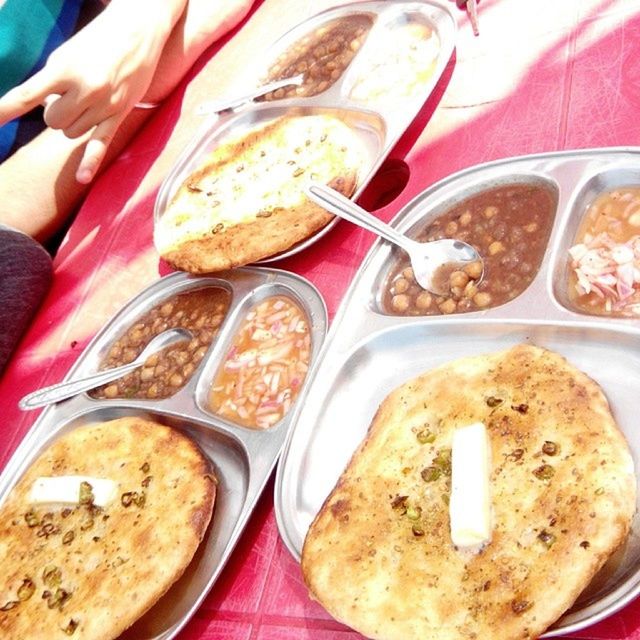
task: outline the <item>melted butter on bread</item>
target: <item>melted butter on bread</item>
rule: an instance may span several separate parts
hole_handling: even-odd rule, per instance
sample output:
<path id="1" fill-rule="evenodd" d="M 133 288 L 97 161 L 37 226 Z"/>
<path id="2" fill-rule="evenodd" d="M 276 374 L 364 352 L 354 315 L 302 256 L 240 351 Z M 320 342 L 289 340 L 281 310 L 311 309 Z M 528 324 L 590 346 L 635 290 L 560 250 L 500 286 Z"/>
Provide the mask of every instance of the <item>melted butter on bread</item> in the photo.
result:
<path id="1" fill-rule="evenodd" d="M 454 430 L 452 438 L 452 482 L 449 506 L 451 539 L 454 545 L 461 549 L 478 550 L 491 539 L 492 528 L 491 524 L 490 473 L 490 451 L 488 435 L 484 423 L 477 422 Z"/>
<path id="2" fill-rule="evenodd" d="M 75 640 L 114 640 L 155 604 L 187 569 L 206 531 L 212 513 L 216 489 L 213 464 L 194 441 L 179 430 L 135 416 L 128 416 L 106 422 L 75 426 L 51 442 L 28 467 L 0 507 L 0 638 L 27 640 L 59 640 L 71 636 Z M 29 497 L 33 486 L 39 478 L 57 478 L 65 476 L 110 479 L 118 485 L 117 497 L 103 509 L 92 502 L 91 491 L 84 485 L 81 503 L 58 509 L 49 504 L 29 504 Z M 129 637 L 140 637 L 140 630 L 129 632 Z"/>
<path id="3" fill-rule="evenodd" d="M 104 507 L 116 497 L 118 485 L 113 480 L 86 476 L 66 475 L 68 476 L 40 477 L 36 479 L 31 488 L 29 499 L 30 504 L 54 504 L 73 505 L 81 503 L 82 489 L 82 484 L 86 483 L 90 486 L 92 497 L 91 503 L 98 507 Z"/>

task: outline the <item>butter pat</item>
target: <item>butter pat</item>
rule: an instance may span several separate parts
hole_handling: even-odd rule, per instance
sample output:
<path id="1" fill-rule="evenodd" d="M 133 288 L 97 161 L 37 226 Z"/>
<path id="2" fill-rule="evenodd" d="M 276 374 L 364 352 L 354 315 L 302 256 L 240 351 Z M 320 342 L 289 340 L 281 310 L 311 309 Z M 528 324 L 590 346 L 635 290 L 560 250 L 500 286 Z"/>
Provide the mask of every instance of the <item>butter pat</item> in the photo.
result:
<path id="1" fill-rule="evenodd" d="M 452 482 L 449 506 L 451 538 L 454 545 L 459 548 L 477 548 L 490 541 L 492 532 L 491 519 L 491 506 L 489 481 L 490 469 L 490 450 L 488 437 L 485 425 L 481 421 L 473 424 L 456 429 L 453 434 L 452 447 Z"/>
<path id="2" fill-rule="evenodd" d="M 105 507 L 117 494 L 117 485 L 113 480 L 81 476 L 58 476 L 56 477 L 39 477 L 32 486 L 30 494 L 30 502 L 34 504 L 65 504 L 74 505 L 80 503 L 80 488 L 82 481 L 91 485 L 94 505 L 100 507 Z"/>

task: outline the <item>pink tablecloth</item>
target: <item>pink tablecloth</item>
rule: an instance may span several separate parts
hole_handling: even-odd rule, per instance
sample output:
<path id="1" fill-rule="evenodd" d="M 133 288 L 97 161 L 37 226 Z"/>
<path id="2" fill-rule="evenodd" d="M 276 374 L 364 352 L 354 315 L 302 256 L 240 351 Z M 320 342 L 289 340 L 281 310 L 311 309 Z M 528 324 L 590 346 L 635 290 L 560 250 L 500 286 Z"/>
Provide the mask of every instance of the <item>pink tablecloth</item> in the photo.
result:
<path id="1" fill-rule="evenodd" d="M 459 29 L 457 49 L 439 85 L 361 200 L 386 220 L 424 188 L 455 171 L 488 160 L 543 151 L 605 146 L 640 145 L 640 1 L 630 0 L 480 0 L 480 37 L 474 37 L 464 13 L 457 11 Z M 0 467 L 4 465 L 38 415 L 18 411 L 17 401 L 26 391 L 60 380 L 98 329 L 132 296 L 169 270 L 159 262 L 152 244 L 152 208 L 159 183 L 192 134 L 197 120 L 190 112 L 204 99 L 219 97 L 232 89 L 238 75 L 280 32 L 318 10 L 335 4 L 329 1 L 263 0 L 239 29 L 207 54 L 186 84 L 159 111 L 110 169 L 98 180 L 81 209 L 55 261 L 55 278 L 50 294 L 0 382 L 3 416 Z M 344 640 L 360 636 L 337 623 L 307 597 L 298 566 L 279 539 L 273 512 L 272 484 L 268 485 L 231 559 L 215 587 L 180 637 L 192 639 L 258 640 L 279 639 Z M 373 237 L 343 222 L 310 249 L 276 265 L 311 279 L 324 295 L 332 317 Z M 640 604 L 638 600 L 608 619 L 576 634 L 576 638 L 640 639 Z"/>

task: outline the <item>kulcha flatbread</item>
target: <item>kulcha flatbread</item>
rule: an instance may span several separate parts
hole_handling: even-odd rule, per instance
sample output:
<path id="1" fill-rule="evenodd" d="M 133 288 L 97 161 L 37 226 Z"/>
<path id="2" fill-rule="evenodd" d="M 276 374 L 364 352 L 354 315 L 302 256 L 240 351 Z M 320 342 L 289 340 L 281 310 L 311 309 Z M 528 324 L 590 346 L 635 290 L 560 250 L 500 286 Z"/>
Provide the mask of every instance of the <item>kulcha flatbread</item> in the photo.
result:
<path id="1" fill-rule="evenodd" d="M 53 640 L 71 637 L 80 640 L 106 640 L 116 638 L 158 600 L 185 570 L 204 535 L 212 514 L 216 485 L 210 463 L 191 440 L 176 430 L 138 418 L 127 417 L 73 430 L 53 442 L 32 465 L 11 492 L 0 511 L 0 637 L 24 640 Z M 117 497 L 102 509 L 88 503 L 72 507 L 30 504 L 30 489 L 37 477 L 77 475 L 111 479 L 118 483 Z"/>
<path id="2" fill-rule="evenodd" d="M 311 594 L 336 618 L 374 639 L 509 639 L 537 637 L 566 611 L 613 551 L 625 542 L 635 510 L 636 488 L 632 457 L 599 386 L 556 353 L 522 344 L 504 352 L 461 359 L 435 369 L 397 388 L 381 404 L 366 438 L 353 457 L 310 528 L 303 547 L 302 570 Z M 453 429 L 480 421 L 486 425 L 491 445 L 492 539 L 479 554 L 452 547 L 449 530 L 450 450 Z"/>
<path id="3" fill-rule="evenodd" d="M 250 263 L 286 250 L 325 226 L 334 217 L 307 198 L 303 190 L 310 179 L 329 185 L 347 196 L 352 195 L 356 188 L 359 174 L 366 165 L 366 150 L 359 136 L 339 118 L 323 114 L 317 115 L 283 117 L 221 144 L 206 159 L 203 165 L 186 179 L 155 226 L 154 241 L 161 256 L 176 268 L 194 273 L 213 272 Z"/>

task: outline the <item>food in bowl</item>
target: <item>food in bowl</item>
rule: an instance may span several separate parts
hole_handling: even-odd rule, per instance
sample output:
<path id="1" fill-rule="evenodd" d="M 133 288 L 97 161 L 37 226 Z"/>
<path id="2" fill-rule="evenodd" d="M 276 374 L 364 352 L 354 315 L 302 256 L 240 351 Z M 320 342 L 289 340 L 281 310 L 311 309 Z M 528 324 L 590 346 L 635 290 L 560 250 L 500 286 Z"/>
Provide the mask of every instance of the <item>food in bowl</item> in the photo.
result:
<path id="1" fill-rule="evenodd" d="M 309 367 L 311 340 L 308 320 L 304 311 L 290 297 L 278 295 L 268 298 L 260 303 L 247 314 L 215 378 L 210 395 L 210 408 L 218 414 L 234 422 L 247 427 L 266 429 L 274 426 L 287 414 L 301 389 Z"/>
<path id="2" fill-rule="evenodd" d="M 556 207 L 556 194 L 544 185 L 533 183 L 515 183 L 502 185 L 483 190 L 463 200 L 429 222 L 416 234 L 416 241 L 425 242 L 447 238 L 459 239 L 472 245 L 481 256 L 483 264 L 472 263 L 461 269 L 449 272 L 449 295 L 439 296 L 424 290 L 417 284 L 407 256 L 403 255 L 393 267 L 386 281 L 382 299 L 383 309 L 390 314 L 418 316 L 460 313 L 483 310 L 503 304 L 517 297 L 531 284 L 541 265 L 553 224 Z"/>
<path id="3" fill-rule="evenodd" d="M 599 195 L 587 209 L 573 246 L 569 249 L 571 273 L 569 285 L 570 300 L 577 309 L 590 314 L 632 317 L 640 316 L 640 186 L 628 186 L 609 190 Z"/>
<path id="4" fill-rule="evenodd" d="M 127 417 L 73 429 L 53 441 L 31 465 L 6 498 L 0 513 L 0 636 L 23 640 L 48 640 L 68 637 L 89 640 L 110 640 L 116 638 L 152 606 L 184 572 L 204 536 L 211 518 L 216 494 L 216 480 L 211 463 L 189 437 L 167 426 L 135 417 Z M 33 487 L 40 479 L 84 477 L 74 504 L 34 502 Z M 95 505 L 92 483 L 110 481 L 117 488 L 111 500 L 103 506 Z"/>
<path id="5" fill-rule="evenodd" d="M 117 367 L 135 360 L 151 340 L 160 333 L 172 328 L 183 328 L 191 331 L 192 339 L 179 342 L 150 356 L 142 366 L 112 382 L 101 386 L 90 392 L 90 396 L 96 399 L 134 398 L 139 399 L 160 399 L 172 396 L 188 382 L 200 364 L 226 316 L 231 300 L 230 292 L 220 287 L 201 287 L 174 295 L 155 306 L 141 317 L 112 344 L 100 365 L 101 370 Z"/>
<path id="6" fill-rule="evenodd" d="M 600 386 L 559 354 L 532 345 L 518 345 L 506 350 L 458 359 L 427 372 L 395 389 L 380 405 L 367 434 L 310 527 L 302 551 L 302 571 L 311 594 L 333 617 L 371 638 L 378 640 L 500 638 L 507 640 L 538 637 L 568 609 L 606 561 L 627 539 L 636 508 L 636 481 L 632 456 Z M 451 536 L 452 444 L 459 429 L 482 422 L 488 435 L 488 472 L 490 539 L 479 547 L 455 546 Z"/>
<path id="7" fill-rule="evenodd" d="M 182 184 L 155 226 L 154 239 L 161 256 L 176 268 L 195 273 L 214 272 L 250 263 L 283 252 L 318 231 L 334 218 L 307 198 L 303 189 L 311 179 L 326 184 L 348 196 L 354 193 L 361 173 L 367 165 L 367 151 L 363 141 L 356 131 L 338 117 L 327 114 L 285 116 L 261 125 L 237 137 L 222 142 Z"/>
<path id="8" fill-rule="evenodd" d="M 364 54 L 353 71 L 356 77 L 349 94 L 351 99 L 366 103 L 374 102 L 378 106 L 389 106 L 417 95 L 428 83 L 435 71 L 440 49 L 439 39 L 429 24 L 415 20 L 410 20 L 399 24 L 390 25 L 383 31 L 378 32 L 379 41 Z"/>
<path id="9" fill-rule="evenodd" d="M 293 97 L 310 97 L 326 91 L 340 78 L 364 43 L 373 23 L 373 16 L 365 13 L 359 13 L 332 19 L 290 45 L 277 59 L 269 69 L 265 83 L 284 79 L 303 74 L 303 80 L 299 86 L 283 87 L 266 94 L 261 100 L 269 101 Z"/>

